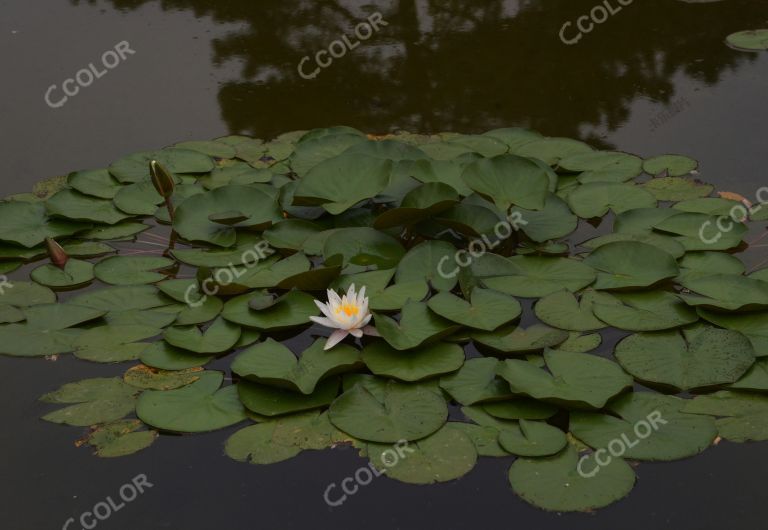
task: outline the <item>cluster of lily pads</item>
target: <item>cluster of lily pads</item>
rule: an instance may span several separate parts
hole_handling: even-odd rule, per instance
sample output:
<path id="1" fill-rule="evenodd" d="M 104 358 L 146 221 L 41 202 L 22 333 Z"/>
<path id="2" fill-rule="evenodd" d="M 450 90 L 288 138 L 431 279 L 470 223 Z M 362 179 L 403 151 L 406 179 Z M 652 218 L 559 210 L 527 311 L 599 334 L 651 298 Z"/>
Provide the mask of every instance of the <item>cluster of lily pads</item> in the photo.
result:
<path id="1" fill-rule="evenodd" d="M 637 475 L 628 461 L 673 460 L 696 455 L 722 438 L 735 442 L 768 439 L 768 269 L 748 273 L 736 253 L 745 248 L 746 217 L 728 225 L 720 216 L 747 210 L 738 196 L 713 197 L 714 188 L 691 177 L 698 163 L 684 156 L 664 155 L 645 160 L 628 153 L 596 150 L 582 142 L 510 127 L 476 135 L 400 133 L 373 137 L 347 126 L 287 133 L 269 142 L 237 135 L 125 156 L 105 169 L 76 172 L 0 202 L 0 273 L 29 272 L 30 280 L 14 279 L 0 291 L 0 353 L 16 357 L 72 355 L 96 363 L 134 363 L 121 376 L 73 381 L 41 399 L 64 406 L 44 416 L 47 421 L 91 428 L 81 442 L 105 457 L 130 454 L 152 444 L 159 432 L 199 433 L 243 424 L 224 444 L 228 457 L 256 464 L 276 463 L 305 451 L 352 444 L 378 468 L 391 445 L 406 439 L 413 451 L 387 472 L 388 477 L 417 485 L 452 480 L 470 472 L 479 457 L 516 457 L 508 472 L 512 489 L 527 502 L 552 511 L 591 510 L 619 500 L 631 491 Z M 328 289 L 339 292 L 365 287 L 375 333 L 358 338 L 350 335 L 326 351 L 327 329 L 312 322 Z M 655 412 L 666 423 L 589 478 L 577 470 L 578 459 L 632 433 L 635 423 Z M 510 233 L 498 230 L 514 212 L 526 222 Z M 270 254 L 253 262 L 253 249 L 269 246 Z M 753 208 L 750 220 L 766 220 L 766 209 Z"/>

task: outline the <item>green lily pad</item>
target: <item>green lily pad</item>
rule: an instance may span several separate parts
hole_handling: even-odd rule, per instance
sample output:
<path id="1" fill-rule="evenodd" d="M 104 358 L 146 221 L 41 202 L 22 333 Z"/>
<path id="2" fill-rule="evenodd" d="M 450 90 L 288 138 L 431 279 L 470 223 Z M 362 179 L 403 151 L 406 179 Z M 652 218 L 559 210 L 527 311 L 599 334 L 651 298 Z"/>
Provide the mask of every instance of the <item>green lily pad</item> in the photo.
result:
<path id="1" fill-rule="evenodd" d="M 712 185 L 706 184 L 690 179 L 679 177 L 659 177 L 651 180 L 643 184 L 642 187 L 651 192 L 659 201 L 680 201 L 706 197 L 710 195 L 714 188 Z"/>
<path id="2" fill-rule="evenodd" d="M 721 391 L 713 394 L 698 396 L 685 402 L 681 412 L 719 417 L 715 423 L 720 436 L 732 442 L 763 441 L 768 440 L 768 396 L 743 392 Z"/>
<path id="3" fill-rule="evenodd" d="M 308 132 L 305 136 L 300 139 L 290 157 L 289 163 L 294 171 L 303 178 L 308 171 L 322 161 L 335 157 L 357 143 L 363 143 L 366 139 L 363 133 L 355 129 L 347 127 L 332 127 Z"/>
<path id="4" fill-rule="evenodd" d="M 245 233 L 238 233 L 236 240 L 236 246 L 230 249 L 214 248 L 188 248 L 171 250 L 171 254 L 180 262 L 197 267 L 234 267 L 247 263 L 251 265 L 265 259 L 275 252 L 265 244 L 262 239 L 254 235 Z"/>
<path id="5" fill-rule="evenodd" d="M 662 155 L 646 159 L 642 167 L 645 172 L 655 176 L 667 172 L 669 176 L 676 177 L 686 175 L 698 167 L 698 162 L 688 157 L 680 155 Z"/>
<path id="6" fill-rule="evenodd" d="M 571 211 L 566 203 L 556 195 L 549 193 L 543 208 L 539 210 L 528 210 L 517 207 L 511 208 L 510 215 L 519 214 L 525 225 L 521 223 L 521 229 L 528 237 L 537 242 L 543 242 L 564 237 L 577 229 L 578 219 Z"/>
<path id="7" fill-rule="evenodd" d="M 254 265 L 241 268 L 227 268 L 222 270 L 227 272 L 214 271 L 213 275 L 214 279 L 221 275 L 225 280 L 233 277 L 232 287 L 241 286 L 252 289 L 256 288 L 275 287 L 293 277 L 309 272 L 312 265 L 309 259 L 303 253 L 296 253 L 282 260 L 277 256 L 270 257 Z"/>
<path id="8" fill-rule="evenodd" d="M 374 222 L 374 227 L 380 230 L 402 226 L 411 226 L 427 220 L 452 207 L 458 202 L 459 196 L 455 189 L 448 185 L 438 182 L 432 182 L 416 187 L 405 194 L 399 207 L 387 210 L 379 215 Z"/>
<path id="9" fill-rule="evenodd" d="M 236 156 L 236 151 L 234 147 L 223 142 L 215 140 L 213 141 L 187 141 L 174 144 L 174 148 L 182 149 L 186 149 L 199 152 L 212 157 L 224 159 L 233 158 Z"/>
<path id="10" fill-rule="evenodd" d="M 195 368 L 169 371 L 165 370 L 157 369 L 141 364 L 128 369 L 123 376 L 123 380 L 128 384 L 137 388 L 143 389 L 160 390 L 170 390 L 182 387 L 198 380 L 202 372 L 202 368 Z"/>
<path id="11" fill-rule="evenodd" d="M 119 240 L 129 238 L 138 234 L 151 228 L 150 226 L 140 222 L 130 221 L 125 221 L 109 226 L 97 226 L 91 229 L 78 234 L 78 237 L 86 239 L 109 240 Z"/>
<path id="12" fill-rule="evenodd" d="M 527 142 L 512 151 L 519 155 L 538 159 L 549 165 L 555 165 L 561 160 L 577 154 L 591 152 L 592 148 L 585 143 L 568 138 L 552 137 L 546 137 L 531 142 Z"/>
<path id="13" fill-rule="evenodd" d="M 221 316 L 231 322 L 244 326 L 267 331 L 273 331 L 308 324 L 310 316 L 317 316 L 319 312 L 313 297 L 300 291 L 290 291 L 278 299 L 275 304 L 268 308 L 256 311 L 249 307 L 249 301 L 256 297 L 263 296 L 258 293 L 250 293 L 236 297 L 226 302 Z"/>
<path id="14" fill-rule="evenodd" d="M 247 409 L 260 415 L 270 417 L 315 409 L 328 406 L 337 396 L 339 385 L 339 378 L 328 378 L 319 383 L 312 394 L 307 395 L 290 390 L 256 383 L 251 381 L 241 380 L 237 386 L 240 399 Z"/>
<path id="15" fill-rule="evenodd" d="M 139 358 L 142 363 L 148 366 L 162 370 L 183 370 L 202 366 L 213 360 L 213 356 L 203 356 L 178 348 L 173 347 L 164 341 L 158 341 L 147 346 L 141 353 Z"/>
<path id="16" fill-rule="evenodd" d="M 392 268 L 397 265 L 401 258 L 405 255 L 405 251 L 399 241 L 394 238 L 372 228 L 362 227 L 343 228 L 336 231 L 326 239 L 323 249 L 323 255 L 327 266 L 345 266 L 350 264 L 366 266 L 374 265 L 382 269 Z"/>
<path id="17" fill-rule="evenodd" d="M 741 208 L 745 206 L 739 201 L 717 197 L 709 197 L 705 198 L 700 198 L 681 201 L 673 205 L 672 209 L 690 213 L 699 213 L 714 216 L 729 215 L 734 207 Z"/>
<path id="18" fill-rule="evenodd" d="M 369 369 L 376 375 L 384 377 L 391 377 L 402 381 L 413 382 L 456 371 L 463 365 L 465 357 L 463 349 L 459 345 L 444 343 L 438 343 L 422 347 L 406 352 L 396 350 L 384 341 L 377 341 L 366 346 L 362 352 L 362 359 Z"/>
<path id="19" fill-rule="evenodd" d="M 700 278 L 714 274 L 727 274 L 742 275 L 745 271 L 744 265 L 736 256 L 722 252 L 689 252 L 678 262 L 681 270 L 678 280 L 681 282 L 696 278 Z M 752 279 L 761 279 L 751 275 Z"/>
<path id="20" fill-rule="evenodd" d="M 607 244 L 621 241 L 638 242 L 652 245 L 676 258 L 683 257 L 686 251 L 685 247 L 674 238 L 668 236 L 648 231 L 646 232 L 637 232 L 627 233 L 621 232 L 604 235 L 587 241 L 580 245 L 592 249 L 596 249 Z"/>
<path id="21" fill-rule="evenodd" d="M 592 310 L 598 318 L 607 324 L 616 328 L 631 331 L 656 331 L 674 328 L 690 324 L 698 320 L 698 315 L 675 294 L 659 290 L 654 291 L 618 293 L 613 294 L 601 293 L 594 299 Z"/>
<path id="22" fill-rule="evenodd" d="M 549 186 L 549 178 L 546 171 L 532 160 L 519 156 L 507 154 L 477 160 L 468 165 L 462 174 L 462 179 L 471 189 L 480 194 L 491 199 L 501 211 L 506 212 L 513 205 L 528 209 L 539 210 L 544 208 Z"/>
<path id="23" fill-rule="evenodd" d="M 42 265 L 34 269 L 30 274 L 30 278 L 36 282 L 42 285 L 53 288 L 68 288 L 80 286 L 88 283 L 94 279 L 94 267 L 91 262 L 74 259 L 69 259 L 66 263 L 63 269 L 51 264 Z"/>
<path id="24" fill-rule="evenodd" d="M 622 447 L 622 457 L 639 460 L 668 461 L 694 456 L 709 447 L 717 435 L 714 420 L 709 417 L 680 412 L 687 400 L 645 392 L 631 392 L 611 402 L 606 408 L 612 415 L 593 412 L 575 412 L 570 417 L 570 429 L 575 436 L 590 446 L 603 452 L 611 451 L 615 446 Z M 597 463 L 591 462 L 583 467 L 591 469 L 595 467 Z"/>
<path id="25" fill-rule="evenodd" d="M 75 348 L 75 342 L 81 333 L 80 329 L 70 329 L 75 326 L 102 317 L 104 311 L 67 304 L 43 303 L 22 309 L 24 324 L 13 324 L 5 326 L 0 326 L 0 353 L 15 356 L 36 356 L 51 355 L 70 352 Z"/>
<path id="26" fill-rule="evenodd" d="M 105 259 L 96 264 L 93 271 L 98 279 L 105 283 L 116 285 L 138 285 L 158 282 L 166 278 L 164 274 L 152 271 L 172 266 L 175 262 L 170 259 L 162 257 L 140 256 L 114 256 Z"/>
<path id="27" fill-rule="evenodd" d="M 346 391 L 331 404 L 329 415 L 331 422 L 342 431 L 358 439 L 382 443 L 394 443 L 400 440 L 412 441 L 426 437 L 436 431 L 446 423 L 448 411 L 444 399 L 434 392 L 419 386 L 413 386 L 392 381 L 386 385 L 381 396 L 376 396 L 361 385 L 356 385 Z"/>
<path id="28" fill-rule="evenodd" d="M 630 241 L 620 241 L 601 246 L 595 250 L 585 259 L 585 263 L 598 271 L 595 289 L 614 289 L 634 287 L 648 287 L 665 279 L 677 276 L 679 270 L 675 258 L 654 246 L 643 243 Z"/>
<path id="29" fill-rule="evenodd" d="M 768 50 L 768 29 L 758 29 L 754 30 L 746 30 L 733 33 L 726 37 L 726 42 L 731 46 L 738 49 L 753 51 Z"/>
<path id="30" fill-rule="evenodd" d="M 768 391 L 768 359 L 763 358 L 757 360 L 743 376 L 736 382 L 731 384 L 729 388 L 739 390 L 746 390 L 762 392 Z"/>
<path id="31" fill-rule="evenodd" d="M 137 401 L 136 412 L 139 419 L 151 426 L 166 431 L 192 433 L 212 431 L 224 428 L 238 423 L 246 418 L 243 406 L 238 398 L 237 387 L 232 385 L 220 389 L 224 373 L 213 371 L 201 372 L 198 380 L 181 388 L 163 391 L 151 390 L 144 391 Z"/>
<path id="32" fill-rule="evenodd" d="M 410 484 L 428 484 L 445 482 L 459 478 L 472 470 L 476 462 L 478 455 L 474 443 L 470 437 L 460 429 L 456 429 L 449 423 L 430 436 L 397 448 L 403 458 L 390 456 L 394 453 L 392 446 L 387 444 L 367 444 L 368 456 L 372 464 L 393 479 Z"/>
<path id="33" fill-rule="evenodd" d="M 485 266 L 484 262 L 490 259 L 479 260 L 473 264 L 472 270 L 475 276 L 480 278 L 485 287 L 516 296 L 527 297 L 542 297 L 563 289 L 567 289 L 575 292 L 587 286 L 595 280 L 596 274 L 593 268 L 579 261 L 568 258 L 563 258 L 532 256 L 517 256 L 508 259 L 498 258 L 500 266 Z"/>
<path id="34" fill-rule="evenodd" d="M 606 506 L 628 495 L 634 485 L 635 473 L 625 461 L 619 458 L 614 458 L 593 477 L 586 477 L 578 472 L 579 455 L 576 449 L 570 444 L 557 455 L 543 458 L 527 458 L 515 460 L 509 471 L 509 478 L 512 489 L 526 501 L 540 508 L 551 511 L 564 512 L 578 511 L 587 512 Z"/>
<path id="35" fill-rule="evenodd" d="M 155 151 L 135 153 L 122 158 L 110 165 L 109 171 L 120 183 L 132 183 L 144 181 L 150 179 L 149 164 L 151 160 L 156 160 L 164 167 L 173 174 L 206 173 L 214 169 L 214 162 L 210 157 L 202 153 L 188 149 L 182 149 L 173 147 Z"/>
<path id="36" fill-rule="evenodd" d="M 511 456 L 508 452 L 502 448 L 498 442 L 499 431 L 492 427 L 484 426 L 461 422 L 448 422 L 447 426 L 462 432 L 470 438 L 475 446 L 478 456 L 501 457 Z"/>
<path id="37" fill-rule="evenodd" d="M 0 202 L 0 241 L 14 243 L 27 248 L 31 248 L 44 242 L 47 237 L 55 239 L 64 236 L 69 236 L 90 228 L 90 224 L 64 219 L 50 218 L 43 203 L 28 203 L 12 201 L 9 202 Z M 21 255 L 17 257 L 27 257 Z"/>
<path id="38" fill-rule="evenodd" d="M 688 305 L 732 311 L 758 309 L 768 307 L 768 282 L 737 275 L 727 274 L 712 274 L 704 277 L 684 279 L 679 283 L 694 294 L 682 294 L 681 297 Z"/>
<path id="39" fill-rule="evenodd" d="M 147 343 L 141 341 L 159 335 L 162 331 L 154 326 L 140 325 L 103 325 L 86 330 L 79 334 L 73 342 L 75 355 L 80 359 L 103 363 L 120 362 L 138 359 L 142 351 L 147 347 Z"/>
<path id="40" fill-rule="evenodd" d="M 304 243 L 309 236 L 322 232 L 323 228 L 319 225 L 310 221 L 302 219 L 286 219 L 286 220 L 276 223 L 263 233 L 264 238 L 271 246 L 281 249 L 300 250 L 304 247 Z"/>
<path id="41" fill-rule="evenodd" d="M 67 178 L 67 182 L 69 186 L 83 194 L 103 199 L 113 199 L 122 186 L 117 180 L 113 178 L 107 169 L 78 171 L 70 173 Z"/>
<path id="42" fill-rule="evenodd" d="M 172 300 L 162 295 L 154 286 L 144 285 L 140 286 L 115 286 L 85 293 L 71 298 L 69 302 L 78 305 L 111 311 L 147 310 L 171 304 Z M 0 302 L 3 302 L 2 296 Z"/>
<path id="43" fill-rule="evenodd" d="M 309 206 L 321 205 L 325 210 L 334 215 L 342 213 L 361 201 L 373 198 L 387 186 L 393 162 L 362 154 L 348 153 L 325 160 L 317 164 L 304 175 L 294 193 L 294 205 Z"/>
<path id="44" fill-rule="evenodd" d="M 409 302 L 403 308 L 399 322 L 380 313 L 374 314 L 376 328 L 382 337 L 397 350 L 405 350 L 415 348 L 428 342 L 432 342 L 451 334 L 457 329 L 456 325 L 432 312 L 424 302 Z"/>
<path id="45" fill-rule="evenodd" d="M 362 367 L 359 351 L 349 346 L 341 344 L 327 352 L 323 350 L 325 339 L 318 339 L 297 358 L 291 350 L 275 340 L 268 338 L 265 342 L 261 342 L 238 355 L 232 364 L 232 371 L 241 377 L 266 385 L 282 387 L 306 394 L 312 394 L 319 381 L 330 376 Z"/>
<path id="46" fill-rule="evenodd" d="M 527 328 L 523 328 L 518 326 L 510 328 L 503 328 L 493 332 L 477 332 L 472 335 L 474 341 L 506 354 L 517 354 L 539 350 L 559 344 L 568 338 L 568 332 L 539 324 L 534 324 Z"/>
<path id="47" fill-rule="evenodd" d="M 461 178 L 461 174 L 463 170 L 463 166 L 455 161 L 445 160 L 438 160 L 422 159 L 408 162 L 406 171 L 409 176 L 423 183 L 442 183 L 450 186 L 460 194 L 464 196 L 470 195 L 472 191 Z"/>
<path id="48" fill-rule="evenodd" d="M 9 305 L 3 304 L 0 307 L 0 324 L 12 323 L 16 323 L 25 320 L 24 314 L 21 310 Z"/>
<path id="49" fill-rule="evenodd" d="M 18 281 L 13 281 L 10 288 L 6 283 L 0 291 L 0 304 L 22 307 L 27 307 L 39 304 L 56 303 L 56 295 L 50 288 L 32 282 Z"/>
<path id="50" fill-rule="evenodd" d="M 72 221 L 105 223 L 103 224 L 114 225 L 129 218 L 130 215 L 118 210 L 110 200 L 102 199 L 82 194 L 74 190 L 64 188 L 46 201 L 46 208 L 52 216 L 62 217 Z"/>
<path id="51" fill-rule="evenodd" d="M 237 243 L 236 228 L 258 229 L 266 228 L 274 221 L 280 219 L 280 211 L 275 197 L 263 189 L 252 186 L 229 185 L 201 194 L 194 195 L 186 199 L 176 210 L 173 226 L 180 236 L 190 241 L 205 242 L 221 247 L 231 247 Z M 247 219 L 234 225 L 212 221 L 209 216 L 233 211 L 237 211 L 247 215 Z"/>
<path id="52" fill-rule="evenodd" d="M 718 217 L 701 213 L 682 212 L 665 219 L 655 224 L 654 229 L 674 236 L 684 246 L 687 251 L 714 250 L 727 250 L 741 244 L 743 235 L 748 231 L 744 224 L 730 221 L 726 218 L 725 222 Z M 725 226 L 727 230 L 723 230 L 718 226 Z"/>
<path id="53" fill-rule="evenodd" d="M 509 322 L 518 318 L 522 310 L 520 304 L 514 297 L 488 289 L 476 288 L 472 290 L 471 297 L 469 302 L 448 292 L 443 292 L 436 295 L 428 301 L 429 308 L 438 315 L 465 326 L 481 330 L 492 331 Z"/>
<path id="54" fill-rule="evenodd" d="M 176 326 L 168 328 L 165 332 L 164 338 L 170 345 L 199 354 L 218 354 L 226 351 L 233 347 L 240 337 L 240 326 L 219 317 L 203 332 L 196 326 Z"/>
<path id="55" fill-rule="evenodd" d="M 736 382 L 754 363 L 754 353 L 749 340 L 738 332 L 700 326 L 696 328 L 685 330 L 635 334 L 622 340 L 616 347 L 615 356 L 624 369 L 640 380 L 669 386 L 682 390 L 700 388 Z"/>
<path id="56" fill-rule="evenodd" d="M 134 410 L 136 402 L 135 397 L 139 390 L 126 384 L 119 378 L 92 378 L 64 385 L 56 391 L 46 394 L 39 399 L 44 402 L 71 405 L 45 415 L 43 419 L 47 421 L 75 426 L 87 426 L 119 420 Z"/>
<path id="57" fill-rule="evenodd" d="M 442 241 L 426 241 L 411 248 L 399 261 L 395 278 L 397 283 L 418 282 L 429 282 L 433 288 L 442 291 L 448 291 L 455 287 L 457 280 L 456 276 L 450 277 L 441 274 L 441 263 L 446 262 L 450 263 L 457 251 L 452 244 Z"/>
<path id="58" fill-rule="evenodd" d="M 96 455 L 103 458 L 119 457 L 135 453 L 148 447 L 154 442 L 158 435 L 156 431 L 139 430 L 143 424 L 138 420 L 123 420 L 106 424 L 90 432 L 86 438 L 78 443 L 82 442 L 94 448 Z"/>
<path id="59" fill-rule="evenodd" d="M 466 360 L 460 370 L 454 374 L 442 377 L 440 381 L 440 387 L 459 403 L 467 406 L 486 401 L 509 399 L 512 395 L 508 384 L 496 376 L 496 371 L 501 361 L 494 358 L 487 358 L 475 358 Z"/>
<path id="60" fill-rule="evenodd" d="M 583 334 L 576 332 L 570 332 L 568 339 L 554 347 L 554 349 L 578 353 L 584 353 L 589 352 L 597 348 L 602 342 L 602 336 L 598 333 Z"/>
<path id="61" fill-rule="evenodd" d="M 148 181 L 143 181 L 124 186 L 118 191 L 113 200 L 116 207 L 123 212 L 134 215 L 154 215 L 159 205 L 163 203 L 164 199 L 155 188 L 152 182 Z"/>
<path id="62" fill-rule="evenodd" d="M 657 205 L 654 195 L 642 188 L 631 184 L 604 182 L 592 182 L 581 185 L 568 194 L 567 201 L 572 211 L 581 218 L 601 217 L 610 211 L 617 215 L 629 210 L 640 208 L 653 208 Z"/>
<path id="63" fill-rule="evenodd" d="M 497 368 L 497 373 L 509 383 L 512 392 L 559 405 L 574 408 L 602 408 L 608 400 L 632 385 L 632 379 L 616 363 L 594 355 L 550 350 L 544 352 L 544 357 L 549 373 L 527 361 L 517 360 L 506 360 Z"/>
<path id="64" fill-rule="evenodd" d="M 238 431 L 228 438 L 225 447 L 225 453 L 232 459 L 253 464 L 271 464 L 289 459 L 300 453 L 302 449 L 298 446 L 281 444 L 275 440 L 275 431 L 279 422 L 285 420 L 276 420 L 249 426 Z"/>
<path id="65" fill-rule="evenodd" d="M 558 164 L 560 168 L 573 172 L 581 172 L 578 178 L 581 183 L 598 182 L 623 182 L 634 178 L 642 173 L 642 159 L 634 155 L 620 152 L 596 151 L 575 154 L 562 159 Z"/>
<path id="66" fill-rule="evenodd" d="M 67 254 L 71 257 L 87 258 L 98 257 L 106 254 L 113 253 L 116 251 L 113 247 L 105 243 L 88 241 L 84 241 L 82 242 L 64 242 L 62 246 Z"/>
<path id="67" fill-rule="evenodd" d="M 605 323 L 596 318 L 593 312 L 593 306 L 596 296 L 592 290 L 583 293 L 579 301 L 571 291 L 563 290 L 546 296 L 537 302 L 535 308 L 536 316 L 544 323 L 560 329 L 572 331 L 587 331 L 605 328 Z"/>
<path id="68" fill-rule="evenodd" d="M 565 447 L 567 443 L 565 432 L 544 422 L 525 420 L 520 420 L 514 428 L 507 428 L 500 431 L 499 440 L 500 445 L 507 451 L 518 456 L 546 456 L 556 454 Z"/>
<path id="69" fill-rule="evenodd" d="M 755 357 L 762 357 L 768 356 L 768 312 L 763 311 L 740 313 L 729 313 L 698 308 L 697 312 L 701 317 L 715 325 L 723 328 L 739 332 L 749 339 L 754 349 Z"/>

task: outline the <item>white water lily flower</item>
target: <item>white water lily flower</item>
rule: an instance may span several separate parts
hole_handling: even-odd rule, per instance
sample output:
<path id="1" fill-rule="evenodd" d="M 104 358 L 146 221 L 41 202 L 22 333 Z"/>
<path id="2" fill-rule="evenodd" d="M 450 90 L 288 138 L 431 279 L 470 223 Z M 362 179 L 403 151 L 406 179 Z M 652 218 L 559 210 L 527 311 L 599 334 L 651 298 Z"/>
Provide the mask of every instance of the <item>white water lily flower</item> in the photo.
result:
<path id="1" fill-rule="evenodd" d="M 312 321 L 335 330 L 330 336 L 323 350 L 328 350 L 337 344 L 350 334 L 359 339 L 364 334 L 375 336 L 380 336 L 373 326 L 367 326 L 372 317 L 368 309 L 368 299 L 365 295 L 365 285 L 361 288 L 360 292 L 356 293 L 354 284 L 351 284 L 345 296 L 341 297 L 333 290 L 327 290 L 328 298 L 328 304 L 315 300 L 316 305 L 326 317 L 309 317 Z"/>

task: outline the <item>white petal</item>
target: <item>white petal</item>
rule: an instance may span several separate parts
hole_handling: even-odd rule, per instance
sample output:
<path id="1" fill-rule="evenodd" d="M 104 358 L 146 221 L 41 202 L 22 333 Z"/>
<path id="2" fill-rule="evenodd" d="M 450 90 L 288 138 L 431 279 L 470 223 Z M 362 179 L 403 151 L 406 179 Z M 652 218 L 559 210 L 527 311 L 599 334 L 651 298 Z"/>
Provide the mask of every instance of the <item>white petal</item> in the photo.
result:
<path id="1" fill-rule="evenodd" d="M 366 335 L 372 336 L 379 337 L 381 336 L 377 330 L 372 326 L 364 326 L 366 327 L 362 328 L 362 332 Z"/>
<path id="2" fill-rule="evenodd" d="M 333 315 L 330 308 L 325 304 L 316 300 L 314 302 L 324 315 L 330 319 L 333 320 Z"/>
<path id="3" fill-rule="evenodd" d="M 363 335 L 363 331 L 360 329 L 354 328 L 356 329 L 350 329 L 349 332 L 351 335 L 357 338 L 361 338 Z"/>
<path id="4" fill-rule="evenodd" d="M 324 350 L 328 350 L 343 340 L 350 333 L 345 330 L 335 330 L 329 337 L 325 345 Z"/>
<path id="5" fill-rule="evenodd" d="M 348 301 L 354 300 L 355 298 L 355 287 L 354 283 L 352 283 L 349 288 L 346 294 L 346 297 Z"/>
<path id="6" fill-rule="evenodd" d="M 366 286 L 363 286 L 358 294 L 357 299 L 357 304 L 358 306 L 362 306 L 366 300 L 365 301 L 365 296 Z"/>
<path id="7" fill-rule="evenodd" d="M 338 324 L 332 320 L 328 318 L 322 317 L 311 316 L 308 318 L 314 322 L 327 327 L 336 329 L 338 328 Z"/>
<path id="8" fill-rule="evenodd" d="M 367 325 L 370 321 L 373 315 L 369 314 L 365 316 L 358 325 L 358 327 L 362 327 L 361 328 Z"/>
<path id="9" fill-rule="evenodd" d="M 338 294 L 334 291 L 329 289 L 327 292 L 329 303 L 333 303 L 337 304 L 341 303 L 341 300 Z"/>

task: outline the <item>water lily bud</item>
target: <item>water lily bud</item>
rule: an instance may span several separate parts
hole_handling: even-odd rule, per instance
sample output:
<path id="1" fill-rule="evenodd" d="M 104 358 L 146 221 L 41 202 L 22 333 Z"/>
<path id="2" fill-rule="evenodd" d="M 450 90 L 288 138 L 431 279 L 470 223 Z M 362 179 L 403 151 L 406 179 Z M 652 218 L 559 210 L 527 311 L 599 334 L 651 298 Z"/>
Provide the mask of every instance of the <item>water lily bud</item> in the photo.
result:
<path id="1" fill-rule="evenodd" d="M 52 238 L 49 237 L 45 239 L 47 247 L 47 251 L 51 261 L 54 265 L 64 270 L 64 268 L 69 259 L 68 255 L 62 247 Z"/>
<path id="2" fill-rule="evenodd" d="M 150 163 L 150 171 L 152 183 L 159 194 L 164 198 L 169 198 L 173 193 L 175 185 L 173 177 L 168 170 L 155 160 L 151 160 Z"/>

